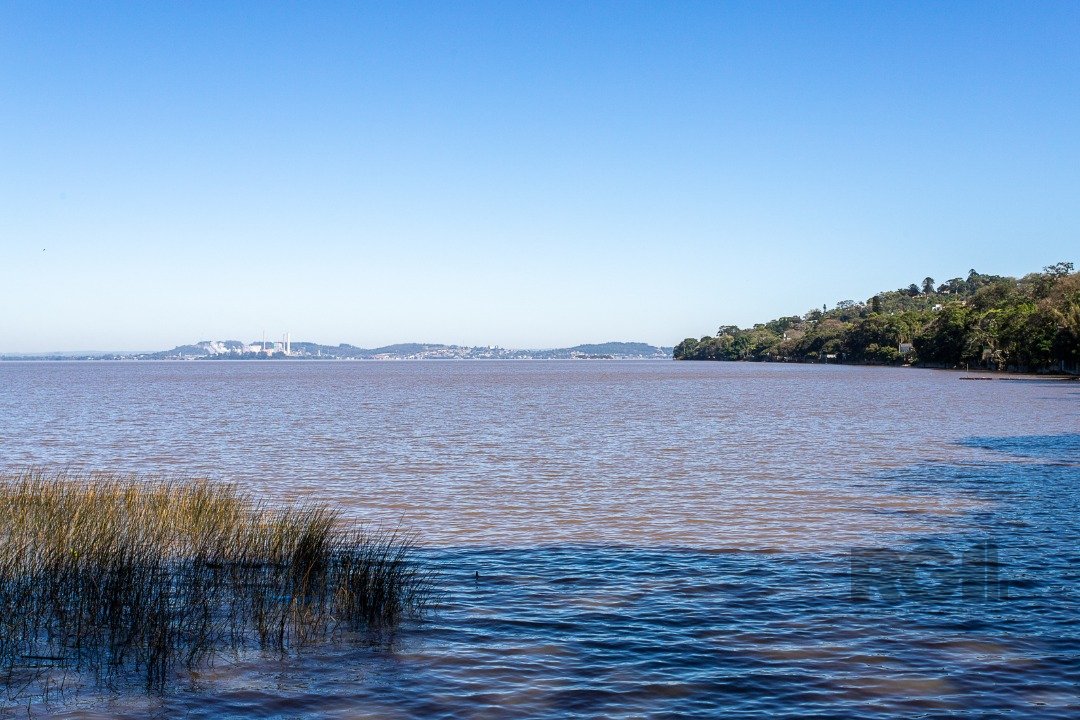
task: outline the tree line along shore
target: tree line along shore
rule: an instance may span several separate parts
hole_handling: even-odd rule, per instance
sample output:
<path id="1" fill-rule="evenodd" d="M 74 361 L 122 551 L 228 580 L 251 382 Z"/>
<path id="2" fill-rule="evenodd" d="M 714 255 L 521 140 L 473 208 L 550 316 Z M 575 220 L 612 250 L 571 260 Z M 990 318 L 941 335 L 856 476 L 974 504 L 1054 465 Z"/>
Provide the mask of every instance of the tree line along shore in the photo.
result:
<path id="1" fill-rule="evenodd" d="M 715 335 L 685 339 L 674 348 L 675 360 L 814 362 L 896 365 L 905 364 L 942 368 L 978 368 L 995 371 L 1080 373 L 1080 277 L 1071 262 L 1060 262 L 1019 278 L 984 274 L 972 269 L 965 278 L 954 278 L 937 285 L 931 276 L 907 287 L 878 293 L 865 302 L 841 301 L 832 309 L 814 309 L 802 315 L 786 316 L 745 328 L 723 324 Z"/>

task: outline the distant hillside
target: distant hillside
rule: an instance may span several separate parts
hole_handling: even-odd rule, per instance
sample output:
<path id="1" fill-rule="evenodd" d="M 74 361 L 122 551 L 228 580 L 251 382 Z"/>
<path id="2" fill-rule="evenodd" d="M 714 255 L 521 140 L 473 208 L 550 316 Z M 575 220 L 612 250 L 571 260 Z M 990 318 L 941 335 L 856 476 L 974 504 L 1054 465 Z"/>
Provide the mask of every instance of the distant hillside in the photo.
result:
<path id="1" fill-rule="evenodd" d="M 972 269 L 966 278 L 954 278 L 938 285 L 930 276 L 899 290 L 881 292 L 864 302 L 839 301 L 833 309 L 817 309 L 744 328 L 722 325 L 715 336 L 684 339 L 673 351 L 676 360 L 725 360 L 862 363 L 867 364 L 913 364 L 935 367 L 979 367 L 996 370 L 1080 372 L 1080 273 L 1073 273 L 1073 263 L 1061 262 L 1020 278 L 980 274 Z"/>
<path id="2" fill-rule="evenodd" d="M 363 348 L 349 344 L 325 345 L 303 341 L 291 342 L 289 355 L 285 354 L 283 345 L 279 342 L 263 345 L 262 341 L 244 342 L 237 340 L 204 340 L 196 343 L 181 345 L 165 351 L 108 355 L 107 359 L 161 360 L 174 359 L 244 360 L 315 359 L 367 360 L 440 359 L 613 359 L 625 360 L 640 359 L 669 359 L 674 348 L 653 346 L 637 342 L 612 342 L 580 345 L 568 348 L 550 349 L 510 349 L 491 346 L 463 346 L 432 343 L 400 343 L 374 348 Z M 65 359 L 59 354 L 37 357 L 36 359 Z"/>
<path id="3" fill-rule="evenodd" d="M 361 351 L 368 356 L 385 356 L 406 357 L 435 352 L 442 352 L 456 346 L 451 346 L 439 344 L 413 343 L 398 343 L 368 350 Z"/>
<path id="4" fill-rule="evenodd" d="M 576 345 L 568 350 L 585 354 L 609 355 L 620 357 L 636 357 L 669 356 L 668 349 L 655 347 L 644 343 L 624 342 L 609 342 L 605 343 Z"/>

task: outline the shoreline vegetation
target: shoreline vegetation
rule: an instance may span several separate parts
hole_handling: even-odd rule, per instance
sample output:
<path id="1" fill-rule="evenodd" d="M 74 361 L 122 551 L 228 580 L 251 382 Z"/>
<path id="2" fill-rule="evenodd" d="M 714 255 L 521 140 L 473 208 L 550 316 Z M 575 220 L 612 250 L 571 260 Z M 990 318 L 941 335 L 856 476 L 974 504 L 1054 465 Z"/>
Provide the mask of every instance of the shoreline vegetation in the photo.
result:
<path id="1" fill-rule="evenodd" d="M 335 511 L 318 504 L 267 507 L 233 485 L 202 480 L 170 481 L 106 474 L 78 476 L 31 471 L 0 479 L 0 663 L 6 701 L 13 702 L 71 680 L 107 684 L 123 679 L 145 683 L 148 689 L 160 688 L 179 671 L 213 665 L 216 659 L 251 652 L 291 653 L 316 642 L 346 639 L 375 644 L 388 641 L 402 619 L 421 617 L 430 599 L 429 574 L 415 561 L 413 539 L 394 533 L 371 533 L 347 527 Z"/>
<path id="2" fill-rule="evenodd" d="M 748 328 L 722 325 L 715 336 L 683 339 L 673 350 L 675 360 L 753 361 L 895 365 L 1017 373 L 1080 375 L 1080 277 L 1071 262 L 1061 262 L 1020 278 L 981 274 L 972 269 L 965 278 L 954 278 L 938 285 L 931 277 L 897 290 L 880 292 L 864 302 L 841 301 L 833 308 L 813 309 L 804 314 L 783 317 Z"/>

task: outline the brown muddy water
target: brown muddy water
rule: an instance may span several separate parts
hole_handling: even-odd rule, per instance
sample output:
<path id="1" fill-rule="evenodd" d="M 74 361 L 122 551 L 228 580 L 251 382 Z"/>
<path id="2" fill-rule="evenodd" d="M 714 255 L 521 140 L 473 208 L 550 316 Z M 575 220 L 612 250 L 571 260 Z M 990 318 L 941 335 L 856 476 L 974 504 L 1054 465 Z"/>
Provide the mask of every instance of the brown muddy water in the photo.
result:
<path id="1" fill-rule="evenodd" d="M 30 703 L 33 714 L 73 717 L 690 717 L 1080 717 L 1080 383 L 1036 380 L 961 381 L 958 373 L 906 369 L 755 364 L 597 361 L 203 362 L 182 363 L 0 363 L 0 472 L 36 467 L 236 480 L 272 502 L 314 497 L 334 504 L 359 522 L 415 533 L 443 594 L 428 619 L 402 628 L 388 648 L 341 641 L 279 656 L 224 657 L 149 694 L 141 685 L 81 683 Z M 17 697 L 7 711 L 26 715 L 28 700 Z"/>

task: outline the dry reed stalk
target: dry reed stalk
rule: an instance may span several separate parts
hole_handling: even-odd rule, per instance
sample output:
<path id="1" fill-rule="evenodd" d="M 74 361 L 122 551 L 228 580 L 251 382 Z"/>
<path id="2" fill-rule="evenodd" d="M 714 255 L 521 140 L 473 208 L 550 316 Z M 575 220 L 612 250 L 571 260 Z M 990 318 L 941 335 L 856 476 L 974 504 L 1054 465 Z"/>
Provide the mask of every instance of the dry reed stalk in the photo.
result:
<path id="1" fill-rule="evenodd" d="M 393 533 L 369 533 L 345 528 L 336 512 L 320 504 L 268 507 L 231 484 L 205 481 L 164 481 L 106 474 L 68 475 L 32 471 L 0 480 L 0 669 L 11 682 L 41 661 L 107 679 L 126 669 L 140 672 L 150 687 L 159 686 L 179 667 L 211 662 L 217 654 L 255 649 L 281 652 L 332 636 L 338 629 L 383 631 L 422 611 L 429 595 L 428 575 L 414 560 L 412 539 Z"/>

